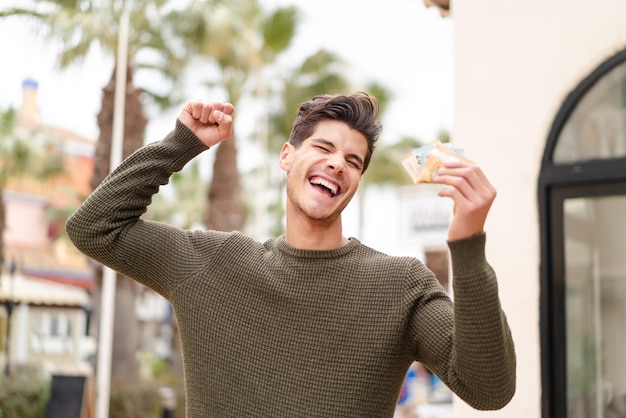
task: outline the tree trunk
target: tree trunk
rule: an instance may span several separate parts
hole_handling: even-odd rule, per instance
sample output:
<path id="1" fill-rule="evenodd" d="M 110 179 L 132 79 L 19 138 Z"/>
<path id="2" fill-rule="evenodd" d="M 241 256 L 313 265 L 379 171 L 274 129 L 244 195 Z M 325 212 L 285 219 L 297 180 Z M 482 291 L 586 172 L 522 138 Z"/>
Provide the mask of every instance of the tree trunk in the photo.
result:
<path id="1" fill-rule="evenodd" d="M 221 143 L 216 152 L 213 168 L 212 180 L 208 190 L 208 208 L 206 222 L 207 228 L 212 230 L 227 231 L 242 230 L 245 219 L 245 210 L 240 181 L 240 177 L 237 165 L 237 152 L 235 135 L 233 134 L 231 138 Z"/>
<path id="2" fill-rule="evenodd" d="M 113 357 L 111 375 L 111 381 L 123 381 L 133 385 L 139 382 L 139 367 L 136 354 L 139 348 L 139 338 L 140 332 L 139 323 L 135 315 L 135 298 L 138 284 L 118 274 L 116 285 L 113 339 Z M 110 166 L 113 126 L 116 71 L 114 70 L 110 80 L 103 90 L 102 106 L 97 118 L 100 133 L 96 146 L 94 160 L 94 171 L 91 181 L 91 186 L 95 189 L 110 172 Z M 140 99 L 141 91 L 135 89 L 132 83 L 132 70 L 130 65 L 127 69 L 127 81 L 125 103 L 124 139 L 123 148 L 123 158 L 127 157 L 133 152 L 143 145 L 147 121 L 143 114 L 143 109 Z M 102 269 L 98 267 L 96 285 L 96 290 L 94 294 L 94 319 L 99 318 L 101 287 L 101 275 Z"/>

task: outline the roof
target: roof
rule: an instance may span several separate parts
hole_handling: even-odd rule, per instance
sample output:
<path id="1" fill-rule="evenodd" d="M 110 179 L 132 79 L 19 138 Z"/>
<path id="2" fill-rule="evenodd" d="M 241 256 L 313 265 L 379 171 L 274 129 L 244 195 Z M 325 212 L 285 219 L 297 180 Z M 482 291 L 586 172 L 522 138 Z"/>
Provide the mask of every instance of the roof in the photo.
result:
<path id="1" fill-rule="evenodd" d="M 69 284 L 89 290 L 93 288 L 95 272 L 88 258 L 81 253 L 65 238 L 59 238 L 53 245 L 39 246 L 27 246 L 5 245 L 5 260 L 16 261 L 22 274 L 29 277 Z"/>
<path id="2" fill-rule="evenodd" d="M 0 302 L 12 301 L 18 303 L 25 303 L 37 305 L 58 306 L 82 307 L 89 304 L 89 297 L 86 291 L 76 287 L 63 284 L 48 282 L 18 274 L 11 276 L 5 273 L 1 276 L 0 283 Z"/>

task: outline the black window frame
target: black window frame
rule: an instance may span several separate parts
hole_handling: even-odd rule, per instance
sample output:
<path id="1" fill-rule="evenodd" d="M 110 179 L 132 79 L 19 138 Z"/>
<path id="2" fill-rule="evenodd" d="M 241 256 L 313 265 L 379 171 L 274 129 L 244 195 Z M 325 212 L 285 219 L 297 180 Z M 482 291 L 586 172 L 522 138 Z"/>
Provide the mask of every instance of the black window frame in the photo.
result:
<path id="1" fill-rule="evenodd" d="M 566 97 L 553 122 L 549 132 L 542 160 L 538 186 L 538 195 L 540 238 L 540 327 L 542 396 L 541 403 L 543 418 L 567 418 L 566 355 L 564 251 L 563 210 L 564 201 L 569 198 L 626 195 L 626 157 L 607 159 L 597 159 L 567 163 L 554 163 L 553 155 L 562 130 L 575 108 L 588 91 L 603 77 L 616 67 L 626 62 L 626 48 L 604 61 L 575 88 Z"/>

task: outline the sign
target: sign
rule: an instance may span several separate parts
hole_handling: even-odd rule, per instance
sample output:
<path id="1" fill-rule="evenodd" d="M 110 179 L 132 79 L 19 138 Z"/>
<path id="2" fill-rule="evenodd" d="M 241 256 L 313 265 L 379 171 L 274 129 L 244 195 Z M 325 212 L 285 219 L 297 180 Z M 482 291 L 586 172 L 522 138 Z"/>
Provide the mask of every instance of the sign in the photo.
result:
<path id="1" fill-rule="evenodd" d="M 412 243 L 420 242 L 426 244 L 439 241 L 442 245 L 446 241 L 448 227 L 452 217 L 452 200 L 440 197 L 436 194 L 440 187 L 436 185 L 418 185 L 399 189 L 399 211 L 401 234 L 403 242 Z"/>

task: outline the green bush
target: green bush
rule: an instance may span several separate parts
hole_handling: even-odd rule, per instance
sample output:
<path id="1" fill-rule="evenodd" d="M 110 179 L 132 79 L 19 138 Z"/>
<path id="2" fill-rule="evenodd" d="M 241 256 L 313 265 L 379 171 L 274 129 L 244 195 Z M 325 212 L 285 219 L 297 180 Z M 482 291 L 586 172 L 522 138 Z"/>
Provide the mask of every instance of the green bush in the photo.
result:
<path id="1" fill-rule="evenodd" d="M 110 402 L 109 407 L 109 418 L 161 418 L 163 414 L 163 403 L 161 395 L 159 393 L 159 387 L 164 387 L 157 382 L 151 382 L 155 384 L 148 384 L 132 385 L 125 382 L 111 382 Z M 177 404 L 174 416 L 184 418 L 185 407 L 184 402 L 184 394 L 182 385 L 173 388 L 177 394 Z"/>
<path id="2" fill-rule="evenodd" d="M 177 395 L 176 418 L 184 418 L 185 405 L 183 384 L 182 380 L 169 375 L 166 368 L 155 374 L 151 380 L 142 382 L 138 385 L 132 385 L 126 382 L 111 381 L 109 413 L 109 418 L 162 418 L 163 404 L 159 388 L 166 386 L 173 388 Z M 50 394 L 50 379 L 38 368 L 32 365 L 15 367 L 9 378 L 0 372 L 0 418 L 44 418 L 48 401 Z"/>
<path id="3" fill-rule="evenodd" d="M 160 402 L 156 391 L 127 383 L 126 382 L 111 382 L 110 395 L 109 418 L 139 418 L 154 417 Z"/>
<path id="4" fill-rule="evenodd" d="M 49 379 L 37 368 L 33 366 L 20 366 L 15 368 L 9 377 L 2 375 L 0 378 L 0 418 L 42 418 L 45 414 L 46 405 L 49 397 L 50 387 Z"/>

